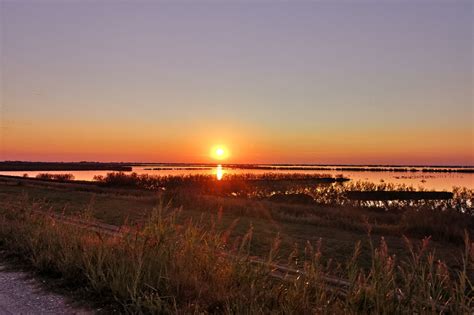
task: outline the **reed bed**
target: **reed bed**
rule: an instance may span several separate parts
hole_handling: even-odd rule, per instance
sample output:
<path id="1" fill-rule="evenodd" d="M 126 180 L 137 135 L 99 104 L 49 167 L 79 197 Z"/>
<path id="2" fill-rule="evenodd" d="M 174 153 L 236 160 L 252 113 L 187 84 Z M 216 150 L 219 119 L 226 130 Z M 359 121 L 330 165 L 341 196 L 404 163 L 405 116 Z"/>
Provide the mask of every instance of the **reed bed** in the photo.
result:
<path id="1" fill-rule="evenodd" d="M 276 278 L 270 263 L 283 261 L 279 254 L 280 240 L 277 235 L 266 258 L 266 263 L 254 265 L 249 254 L 252 243 L 253 228 L 239 240 L 231 241 L 232 228 L 220 229 L 221 222 L 218 216 L 211 225 L 188 221 L 183 224 L 176 223 L 180 212 L 162 203 L 151 213 L 144 225 L 132 227 L 123 226 L 121 236 L 85 230 L 44 215 L 44 205 L 31 202 L 26 198 L 8 207 L 2 207 L 0 214 L 0 246 L 27 261 L 38 270 L 47 274 L 53 274 L 74 285 L 88 288 L 100 300 L 119 305 L 124 312 L 141 313 L 153 313 L 296 314 L 330 314 L 339 313 L 362 314 L 440 313 L 453 314 L 472 313 L 474 306 L 472 276 L 474 260 L 474 246 L 466 231 L 464 253 L 459 253 L 460 269 L 450 269 L 430 251 L 429 239 L 424 239 L 418 245 L 406 240 L 408 257 L 402 260 L 391 254 L 382 237 L 378 245 L 371 243 L 371 264 L 367 270 L 359 266 L 360 244 L 354 244 L 354 255 L 343 264 L 322 263 L 323 242 L 309 243 L 301 250 L 296 247 L 285 260 L 288 267 L 304 271 L 298 276 L 283 274 Z M 328 286 L 323 277 L 328 274 L 348 281 L 349 285 L 340 289 Z M 87 212 L 81 215 L 81 220 L 87 220 L 90 216 Z M 367 233 L 371 240 L 371 226 L 367 223 Z"/>
<path id="2" fill-rule="evenodd" d="M 233 213 L 237 216 L 263 217 L 285 222 L 291 222 L 321 226 L 327 226 L 344 230 L 363 232 L 365 219 L 369 220 L 377 232 L 386 235 L 408 235 L 414 237 L 422 237 L 430 235 L 437 240 L 459 244 L 463 242 L 464 234 L 463 230 L 474 231 L 474 190 L 453 186 L 453 199 L 444 200 L 351 200 L 346 192 L 356 191 L 395 192 L 424 192 L 423 188 L 390 183 L 350 182 L 325 182 L 327 175 L 286 174 L 232 175 L 220 181 L 210 175 L 154 177 L 111 173 L 101 182 L 107 186 L 121 185 L 123 180 L 130 181 L 131 187 L 137 187 L 137 180 L 150 179 L 153 183 L 160 182 L 161 188 L 157 189 L 152 186 L 141 185 L 152 190 L 159 190 L 168 200 L 172 199 L 175 206 L 183 206 L 188 209 L 215 209 L 221 207 L 228 213 Z M 278 204 L 273 200 L 283 200 Z"/>
<path id="3" fill-rule="evenodd" d="M 127 174 L 119 172 L 117 173 L 109 173 L 105 176 L 98 176 L 94 179 L 101 185 L 112 187 L 129 187 L 158 190 L 184 191 L 185 194 L 205 194 L 229 197 L 247 198 L 260 200 L 267 199 L 275 194 L 304 194 L 313 198 L 315 204 L 337 206 L 364 207 L 375 207 L 381 209 L 395 211 L 402 211 L 415 208 L 426 209 L 434 211 L 443 211 L 455 209 L 457 211 L 474 215 L 474 190 L 460 187 L 453 187 L 453 198 L 448 200 L 394 200 L 372 201 L 350 200 L 345 192 L 352 191 L 378 191 L 382 192 L 405 191 L 419 192 L 426 191 L 421 187 L 416 188 L 402 184 L 380 183 L 374 183 L 359 181 L 355 182 L 349 181 L 341 175 L 333 177 L 325 174 L 302 174 L 296 173 L 280 174 L 276 173 L 254 174 L 227 174 L 220 180 L 211 175 L 156 176 L 152 176 L 147 174 L 139 175 L 135 173 Z"/>
<path id="4" fill-rule="evenodd" d="M 304 193 L 313 197 L 316 203 L 327 205 L 334 205 L 358 207 L 376 207 L 384 210 L 401 211 L 414 208 L 427 209 L 435 211 L 444 211 L 453 209 L 460 212 L 474 215 L 474 190 L 463 187 L 452 187 L 453 198 L 448 200 L 397 200 L 369 201 L 351 200 L 347 198 L 346 191 L 384 191 L 388 192 L 397 191 L 427 191 L 420 187 L 416 188 L 402 184 L 380 183 L 376 184 L 368 182 L 358 181 L 356 182 L 348 182 L 343 185 L 325 185 L 301 187 L 296 187 L 282 193 Z M 268 192 L 264 191 L 262 192 L 256 192 L 257 196 L 264 196 Z"/>
<path id="5" fill-rule="evenodd" d="M 134 173 L 128 174 L 120 172 L 109 173 L 105 176 L 95 176 L 94 180 L 101 185 L 109 187 L 130 187 L 151 190 L 169 190 L 184 189 L 191 190 L 195 193 L 228 194 L 249 194 L 258 187 L 265 187 L 269 189 L 283 189 L 297 183 L 302 184 L 327 184 L 349 180 L 340 176 L 334 177 L 330 175 L 322 174 L 300 174 L 296 173 L 280 174 L 273 173 L 255 174 L 226 174 L 220 179 L 213 175 L 198 174 L 194 175 L 160 176 Z"/>
<path id="6" fill-rule="evenodd" d="M 55 174 L 45 173 L 41 173 L 37 175 L 36 176 L 35 178 L 43 180 L 50 180 L 63 182 L 66 181 L 71 181 L 75 179 L 74 175 L 69 173 L 63 174 Z M 24 174 L 24 177 L 27 177 L 27 174 Z"/>

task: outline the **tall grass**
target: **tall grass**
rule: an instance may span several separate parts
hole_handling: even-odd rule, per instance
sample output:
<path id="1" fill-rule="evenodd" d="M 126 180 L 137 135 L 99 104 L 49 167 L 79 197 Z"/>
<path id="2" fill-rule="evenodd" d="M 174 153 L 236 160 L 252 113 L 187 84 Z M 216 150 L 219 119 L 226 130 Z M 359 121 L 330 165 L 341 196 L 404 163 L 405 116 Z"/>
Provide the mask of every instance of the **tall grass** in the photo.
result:
<path id="1" fill-rule="evenodd" d="M 419 246 L 407 241 L 408 259 L 400 260 L 391 254 L 382 237 L 379 245 L 371 244 L 371 267 L 365 270 L 359 266 L 360 244 L 355 244 L 354 256 L 342 265 L 322 264 L 322 243 L 308 243 L 304 249 L 295 248 L 287 260 L 287 266 L 301 271 L 297 274 L 276 273 L 271 264 L 282 257 L 278 255 L 280 240 L 276 237 L 265 263 L 254 264 L 249 254 L 252 241 L 252 229 L 237 242 L 229 242 L 230 229 L 222 232 L 217 228 L 221 223 L 218 218 L 210 226 L 189 221 L 179 225 L 175 219 L 180 213 L 162 204 L 153 211 L 144 225 L 139 227 L 123 227 L 120 236 L 86 230 L 54 219 L 38 212 L 39 206 L 25 200 L 17 205 L 1 209 L 0 232 L 1 246 L 28 261 L 40 271 L 63 277 L 65 281 L 89 288 L 101 299 L 108 299 L 120 305 L 126 312 L 183 313 L 250 313 L 302 314 L 317 313 L 388 314 L 399 313 L 471 313 L 473 309 L 472 271 L 474 260 L 474 244 L 465 236 L 465 252 L 459 256 L 462 266 L 457 270 L 450 270 L 429 251 L 429 239 L 423 240 Z M 349 285 L 342 287 L 331 285 L 325 280 L 328 274 L 345 279 Z"/>
<path id="2" fill-rule="evenodd" d="M 66 181 L 71 181 L 75 179 L 74 175 L 69 173 L 63 174 L 55 174 L 45 173 L 41 173 L 37 175 L 36 174 L 36 178 L 44 180 Z"/>
<path id="3" fill-rule="evenodd" d="M 323 174 L 300 174 L 296 173 L 280 174 L 273 173 L 261 174 L 226 174 L 222 180 L 217 180 L 215 176 L 209 175 L 155 176 L 144 174 L 140 175 L 135 173 L 128 174 L 117 172 L 119 173 L 109 173 L 105 176 L 96 176 L 94 179 L 104 186 L 117 187 L 132 187 L 153 190 L 179 192 L 186 194 L 204 194 L 231 197 L 247 198 L 260 200 L 265 199 L 275 194 L 306 194 L 313 198 L 316 204 L 323 205 L 361 207 L 374 207 L 386 210 L 401 211 L 411 208 L 420 208 L 441 211 L 452 209 L 465 213 L 474 214 L 474 190 L 460 187 L 453 187 L 453 198 L 448 200 L 398 200 L 370 201 L 352 200 L 347 197 L 346 191 L 424 191 L 421 187 L 417 188 L 401 184 L 381 183 L 377 184 L 364 181 L 348 182 L 341 176 L 334 177 Z"/>
<path id="4" fill-rule="evenodd" d="M 282 174 L 274 173 L 252 174 L 224 174 L 222 178 L 218 180 L 215 175 L 197 174 L 191 175 L 175 175 L 161 176 L 145 174 L 138 174 L 134 172 L 128 174 L 121 172 L 116 172 L 112 173 L 108 173 L 104 176 L 100 175 L 94 176 L 94 180 L 105 186 L 118 187 L 133 187 L 147 189 L 162 189 L 191 188 L 198 189 L 209 192 L 217 188 L 217 191 L 226 185 L 225 193 L 229 193 L 233 191 L 237 191 L 245 187 L 263 183 L 267 185 L 274 182 L 291 181 L 312 181 L 318 183 L 330 183 L 346 181 L 347 179 L 340 176 L 333 176 L 325 174 L 304 174 L 292 173 Z"/>
<path id="5" fill-rule="evenodd" d="M 386 200 L 382 201 L 360 200 L 352 200 L 347 197 L 347 191 L 373 191 L 380 192 L 403 191 L 411 192 L 424 190 L 411 186 L 387 183 L 351 182 L 329 184 L 320 181 L 327 179 L 326 175 L 286 174 L 232 175 L 221 181 L 212 176 L 204 175 L 180 176 L 169 176 L 161 177 L 135 174 L 109 173 L 105 178 L 99 179 L 105 186 L 127 186 L 157 189 L 169 199 L 173 200 L 175 206 L 183 206 L 187 209 L 214 209 L 223 207 L 227 213 L 242 216 L 271 218 L 275 220 L 333 227 L 341 229 L 364 232 L 364 218 L 368 218 L 377 233 L 385 235 L 399 235 L 403 234 L 418 238 L 430 235 L 435 239 L 459 244 L 463 242 L 465 230 L 474 230 L 474 191 L 470 189 L 453 187 L 453 198 L 449 200 Z M 306 201 L 313 199 L 314 203 L 287 205 L 270 202 L 275 194 L 283 195 L 288 194 Z"/>
<path id="6" fill-rule="evenodd" d="M 386 210 L 397 211 L 403 211 L 416 208 L 421 209 L 427 209 L 435 211 L 455 210 L 467 214 L 474 215 L 474 190 L 463 187 L 453 187 L 453 198 L 448 200 L 397 200 L 371 201 L 351 200 L 347 198 L 346 191 L 425 191 L 420 187 L 416 188 L 412 186 L 401 184 L 382 183 L 376 184 L 368 182 L 357 181 L 355 182 L 349 182 L 342 185 L 324 185 L 299 188 L 289 191 L 289 193 L 306 193 L 313 197 L 318 204 L 347 206 L 356 207 L 373 207 Z"/>

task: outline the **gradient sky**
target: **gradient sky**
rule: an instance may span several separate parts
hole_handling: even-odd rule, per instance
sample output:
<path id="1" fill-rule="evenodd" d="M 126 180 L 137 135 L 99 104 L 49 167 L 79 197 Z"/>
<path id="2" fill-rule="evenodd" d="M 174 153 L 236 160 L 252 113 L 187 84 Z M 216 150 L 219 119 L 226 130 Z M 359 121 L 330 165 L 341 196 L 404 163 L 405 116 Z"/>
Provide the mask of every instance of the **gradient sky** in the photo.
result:
<path id="1" fill-rule="evenodd" d="M 0 160 L 16 160 L 210 162 L 209 151 L 217 143 L 226 146 L 231 154 L 228 162 L 381 164 L 474 164 L 473 45 L 474 1 L 292 1 L 128 1 L 0 1 L 1 141 Z"/>

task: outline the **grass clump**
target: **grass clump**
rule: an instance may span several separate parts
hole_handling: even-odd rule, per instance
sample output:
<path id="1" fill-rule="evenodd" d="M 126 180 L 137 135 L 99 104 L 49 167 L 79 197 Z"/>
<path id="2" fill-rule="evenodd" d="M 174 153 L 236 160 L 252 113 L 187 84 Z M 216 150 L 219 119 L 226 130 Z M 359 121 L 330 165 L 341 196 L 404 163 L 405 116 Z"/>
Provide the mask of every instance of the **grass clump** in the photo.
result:
<path id="1" fill-rule="evenodd" d="M 45 173 L 41 173 L 37 175 L 36 176 L 37 179 L 46 180 L 52 180 L 64 182 L 67 181 L 71 181 L 75 179 L 74 175 L 69 173 L 65 174 L 55 174 Z"/>

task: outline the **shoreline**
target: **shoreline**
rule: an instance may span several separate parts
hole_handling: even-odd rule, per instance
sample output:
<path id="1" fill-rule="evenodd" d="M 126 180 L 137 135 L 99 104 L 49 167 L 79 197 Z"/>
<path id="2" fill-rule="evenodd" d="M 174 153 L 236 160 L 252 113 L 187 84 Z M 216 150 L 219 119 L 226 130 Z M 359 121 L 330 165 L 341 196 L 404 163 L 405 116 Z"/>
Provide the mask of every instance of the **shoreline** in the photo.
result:
<path id="1" fill-rule="evenodd" d="M 340 171 L 363 172 L 380 172 L 435 173 L 474 173 L 474 166 L 419 166 L 377 165 L 329 165 L 307 164 L 242 164 L 180 163 L 140 163 L 118 162 L 37 162 L 15 161 L 2 161 L 0 164 L 0 171 L 93 171 L 97 170 L 130 172 L 135 167 L 143 167 L 147 170 L 180 170 L 209 169 L 221 165 L 223 169 L 263 170 L 274 171 Z"/>

